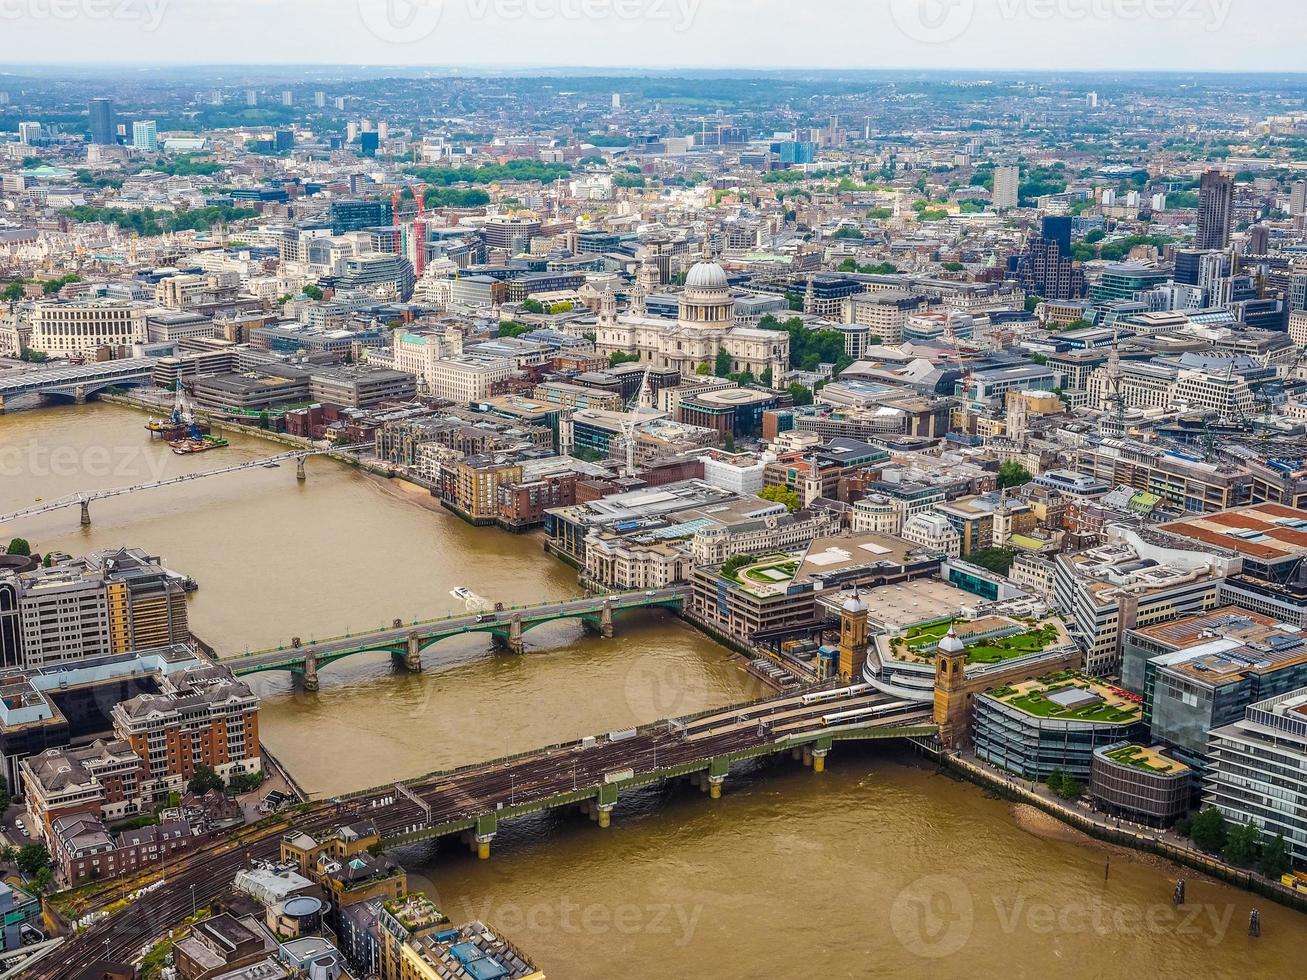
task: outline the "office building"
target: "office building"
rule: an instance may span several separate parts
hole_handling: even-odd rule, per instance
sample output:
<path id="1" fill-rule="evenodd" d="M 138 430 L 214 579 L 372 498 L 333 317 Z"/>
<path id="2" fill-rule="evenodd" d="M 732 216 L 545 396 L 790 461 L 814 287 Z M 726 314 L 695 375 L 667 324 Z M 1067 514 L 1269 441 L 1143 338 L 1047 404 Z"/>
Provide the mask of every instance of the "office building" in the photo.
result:
<path id="1" fill-rule="evenodd" d="M 1251 821 L 1262 832 L 1263 842 L 1282 834 L 1295 864 L 1307 864 L 1307 688 L 1301 688 L 1250 705 L 1241 720 L 1212 731 L 1208 749 L 1209 766 L 1204 777 L 1203 804 L 1217 807 L 1228 820 L 1241 825 Z"/>
<path id="2" fill-rule="evenodd" d="M 1073 634 L 1085 653 L 1085 670 L 1096 676 L 1107 676 L 1120 671 L 1123 634 L 1128 630 L 1210 610 L 1218 605 L 1222 579 L 1239 562 L 1196 550 L 1163 547 L 1120 525 L 1106 528 L 1107 545 L 1074 554 L 1059 554 L 1055 559 L 1055 603 L 1069 617 Z"/>
<path id="3" fill-rule="evenodd" d="M 34 145 L 41 139 L 42 131 L 41 123 L 37 121 L 19 121 L 17 131 L 20 144 L 29 146 Z"/>
<path id="4" fill-rule="evenodd" d="M 157 125 L 155 120 L 135 120 L 132 127 L 132 144 L 135 149 L 151 152 L 157 152 L 159 148 Z"/>
<path id="5" fill-rule="evenodd" d="M 1082 675 L 1066 672 L 1043 679 L 1003 685 L 974 696 L 972 731 L 976 756 L 1029 780 L 1044 781 L 1055 771 L 1088 785 L 1096 749 L 1146 737 L 1141 705 L 1119 691 Z"/>
<path id="6" fill-rule="evenodd" d="M 90 554 L 80 559 L 22 573 L 0 572 L 0 663 L 7 667 L 33 668 L 190 641 L 183 578 L 164 569 L 158 559 L 138 549 L 119 548 Z"/>
<path id="7" fill-rule="evenodd" d="M 112 145 L 117 143 L 117 129 L 113 101 L 108 98 L 93 98 L 89 104 L 89 142 L 96 145 Z"/>
<path id="8" fill-rule="evenodd" d="M 1223 250 L 1229 246 L 1232 226 L 1234 197 L 1234 184 L 1232 176 L 1214 170 L 1204 173 L 1200 181 L 1198 213 L 1194 247 L 1198 249 L 1208 249 Z"/>
<path id="9" fill-rule="evenodd" d="M 1307 636 L 1296 628 L 1269 617 L 1232 606 L 1222 606 L 1209 612 L 1127 631 L 1123 639 L 1121 686 L 1143 697 L 1145 712 L 1153 740 L 1169 747 L 1178 758 L 1199 770 L 1205 765 L 1209 731 L 1241 720 L 1248 705 L 1307 685 Z"/>
<path id="10" fill-rule="evenodd" d="M 1192 772 L 1184 763 L 1167 755 L 1160 747 L 1121 742 L 1095 749 L 1091 763 L 1089 794 L 1099 808 L 1108 813 L 1156 826 L 1168 826 L 1191 809 L 1192 797 Z"/>

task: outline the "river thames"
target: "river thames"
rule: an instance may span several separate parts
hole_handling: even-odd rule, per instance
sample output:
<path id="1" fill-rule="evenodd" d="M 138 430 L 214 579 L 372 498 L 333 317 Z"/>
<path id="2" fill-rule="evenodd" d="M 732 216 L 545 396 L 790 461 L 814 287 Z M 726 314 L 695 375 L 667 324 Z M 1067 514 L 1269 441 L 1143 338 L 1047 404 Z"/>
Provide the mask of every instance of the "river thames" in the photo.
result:
<path id="1" fill-rule="evenodd" d="M 829 976 L 835 977 L 996 975 L 1101 978 L 1142 973 L 1160 978 L 1300 976 L 1304 916 L 1155 860 L 1085 840 L 1047 818 L 951 779 L 898 750 L 838 746 L 821 776 L 788 761 L 760 763 L 730 775 L 719 802 L 678 786 L 621 799 L 607 830 L 571 814 L 544 815 L 501 827 L 492 860 L 480 863 L 453 843 L 400 853 L 416 888 L 428 891 L 455 920 L 484 916 L 536 958 L 551 978 Z M 92 527 L 79 528 L 77 507 L 0 529 L 0 536 L 23 535 L 40 551 L 140 546 L 200 582 L 189 606 L 192 630 L 223 655 L 463 610 L 449 590 L 463 586 L 494 602 L 527 603 L 578 595 L 574 570 L 543 554 L 540 537 L 467 526 L 416 489 L 313 458 L 305 484 L 295 482 L 293 464 L 256 469 L 92 504 Z M 551 624 L 528 633 L 524 657 L 492 653 L 485 637 L 453 638 L 426 651 L 422 675 L 397 673 L 385 655 L 357 657 L 322 669 L 320 693 L 303 694 L 281 673 L 249 678 L 263 700 L 263 741 L 310 793 L 329 795 L 765 694 L 729 652 L 665 612 L 620 616 L 612 641 L 584 635 L 577 623 Z M 275 454 L 281 446 L 232 434 L 229 449 L 185 458 L 148 439 L 142 414 L 105 403 L 0 415 L 0 511 L 85 490 L 129 485 Z M 1189 905 L 1176 910 L 1169 900 L 1176 875 L 1187 878 Z M 1262 909 L 1263 938 L 1246 938 L 1248 911 Z"/>

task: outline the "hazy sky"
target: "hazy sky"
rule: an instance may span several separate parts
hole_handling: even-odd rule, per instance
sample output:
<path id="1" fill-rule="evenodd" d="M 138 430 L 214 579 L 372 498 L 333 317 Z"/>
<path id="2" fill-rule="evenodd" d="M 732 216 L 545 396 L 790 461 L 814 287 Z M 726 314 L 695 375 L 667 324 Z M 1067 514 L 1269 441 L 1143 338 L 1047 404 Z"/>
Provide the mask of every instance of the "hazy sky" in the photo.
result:
<path id="1" fill-rule="evenodd" d="M 0 0 L 0 63 L 128 62 L 373 64 L 502 66 L 974 68 L 997 69 L 1290 71 L 1306 69 L 1307 0 Z"/>

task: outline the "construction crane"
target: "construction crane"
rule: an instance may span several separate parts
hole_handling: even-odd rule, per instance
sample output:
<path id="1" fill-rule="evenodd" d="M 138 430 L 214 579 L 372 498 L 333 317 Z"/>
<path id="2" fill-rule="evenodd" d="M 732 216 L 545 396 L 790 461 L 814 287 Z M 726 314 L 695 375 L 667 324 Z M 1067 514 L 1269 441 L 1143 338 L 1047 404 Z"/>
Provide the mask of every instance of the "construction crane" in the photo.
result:
<path id="1" fill-rule="evenodd" d="M 414 254 L 415 273 L 418 278 L 422 277 L 426 261 L 426 233 L 425 204 L 424 200 L 426 185 L 420 183 L 413 186 L 413 192 L 417 206 L 417 215 L 413 224 Z"/>

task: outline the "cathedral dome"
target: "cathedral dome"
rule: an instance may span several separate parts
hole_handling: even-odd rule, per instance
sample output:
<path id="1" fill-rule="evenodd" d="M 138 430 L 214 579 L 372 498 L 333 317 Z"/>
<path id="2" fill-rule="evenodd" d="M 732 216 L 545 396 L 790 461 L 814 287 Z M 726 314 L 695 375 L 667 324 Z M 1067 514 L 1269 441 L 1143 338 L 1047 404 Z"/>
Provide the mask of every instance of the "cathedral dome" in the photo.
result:
<path id="1" fill-rule="evenodd" d="M 724 290 L 728 288 L 727 276 L 721 266 L 714 262 L 698 262 L 688 272 L 685 284 L 686 288 L 693 289 L 719 289 Z"/>

